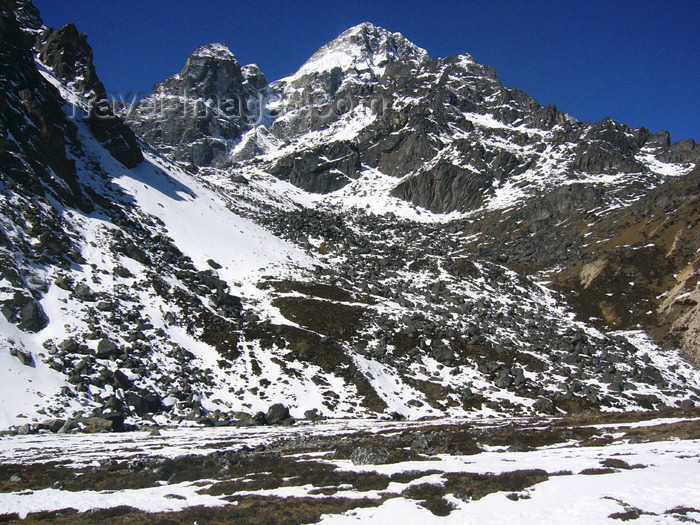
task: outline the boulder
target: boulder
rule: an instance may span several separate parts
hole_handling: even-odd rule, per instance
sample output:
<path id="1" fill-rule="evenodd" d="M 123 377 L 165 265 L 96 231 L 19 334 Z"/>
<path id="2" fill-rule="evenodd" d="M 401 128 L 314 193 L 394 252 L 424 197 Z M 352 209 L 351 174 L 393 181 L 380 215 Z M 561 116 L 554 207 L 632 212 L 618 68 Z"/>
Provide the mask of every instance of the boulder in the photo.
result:
<path id="1" fill-rule="evenodd" d="M 17 432 L 18 435 L 27 435 L 36 433 L 36 429 L 31 425 L 27 423 L 18 427 Z"/>
<path id="2" fill-rule="evenodd" d="M 113 425 L 113 421 L 109 419 L 100 417 L 93 417 L 85 419 L 82 421 L 85 427 L 84 430 L 87 433 L 95 433 L 108 432 L 112 430 Z"/>
<path id="3" fill-rule="evenodd" d="M 39 331 L 46 327 L 49 321 L 41 306 L 38 302 L 31 300 L 20 310 L 18 328 L 26 332 L 34 333 Z"/>
<path id="4" fill-rule="evenodd" d="M 74 291 L 79 298 L 86 301 L 90 301 L 94 300 L 94 293 L 92 289 L 88 285 L 83 283 L 75 287 Z"/>
<path id="5" fill-rule="evenodd" d="M 102 359 L 107 359 L 111 357 L 120 353 L 119 347 L 113 342 L 106 338 L 102 338 L 98 344 L 96 353 L 96 357 Z"/>
<path id="6" fill-rule="evenodd" d="M 359 447 L 353 451 L 350 457 L 351 460 L 354 465 L 369 465 L 386 464 L 389 458 L 389 454 L 387 450 L 383 448 L 371 445 L 367 447 Z"/>
<path id="7" fill-rule="evenodd" d="M 10 354 L 16 357 L 23 365 L 28 366 L 35 366 L 34 360 L 32 354 L 26 351 L 15 349 L 11 349 Z"/>
<path id="8" fill-rule="evenodd" d="M 304 415 L 307 420 L 312 421 L 318 421 L 323 420 L 326 418 L 320 413 L 319 413 L 318 409 L 312 409 L 304 412 Z"/>
<path id="9" fill-rule="evenodd" d="M 67 291 L 71 291 L 73 287 L 72 281 L 69 277 L 61 275 L 54 280 L 54 284 L 58 287 L 62 289 Z"/>
<path id="10" fill-rule="evenodd" d="M 65 421 L 61 419 L 50 419 L 44 421 L 40 423 L 39 428 L 42 429 L 47 430 L 53 433 L 58 433 L 59 430 L 65 425 Z"/>
<path id="11" fill-rule="evenodd" d="M 266 413 L 265 418 L 267 424 L 272 425 L 285 424 L 291 419 L 289 409 L 282 404 L 278 403 L 271 406 Z"/>
<path id="12" fill-rule="evenodd" d="M 449 347 L 442 345 L 433 348 L 432 355 L 438 362 L 449 365 L 455 360 L 455 355 L 453 351 Z"/>
<path id="13" fill-rule="evenodd" d="M 538 412 L 550 415 L 554 415 L 556 413 L 556 409 L 554 403 L 551 399 L 545 397 L 541 397 L 534 403 L 533 408 Z"/>
<path id="14" fill-rule="evenodd" d="M 65 353 L 74 353 L 79 350 L 79 346 L 77 342 L 72 338 L 70 338 L 63 341 L 59 344 L 59 349 Z"/>
<path id="15" fill-rule="evenodd" d="M 234 415 L 235 419 L 234 426 L 245 427 L 255 426 L 258 424 L 252 415 L 248 413 L 244 412 L 235 412 Z"/>
<path id="16" fill-rule="evenodd" d="M 61 434 L 69 433 L 78 428 L 76 421 L 72 420 L 67 420 L 56 433 Z"/>

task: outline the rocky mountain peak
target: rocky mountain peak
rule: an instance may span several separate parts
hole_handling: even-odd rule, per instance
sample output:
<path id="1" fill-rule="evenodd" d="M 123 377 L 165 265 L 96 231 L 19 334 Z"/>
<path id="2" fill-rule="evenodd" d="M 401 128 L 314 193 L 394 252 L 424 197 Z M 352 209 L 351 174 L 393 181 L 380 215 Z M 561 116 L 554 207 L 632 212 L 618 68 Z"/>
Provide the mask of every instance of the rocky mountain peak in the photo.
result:
<path id="1" fill-rule="evenodd" d="M 344 72 L 355 68 L 359 72 L 367 71 L 378 77 L 382 75 L 387 65 L 397 61 L 414 61 L 419 62 L 430 57 L 426 51 L 412 43 L 400 33 L 394 33 L 366 22 L 347 30 L 330 42 L 319 48 L 309 60 L 303 64 L 293 77 L 301 77 L 317 73 L 327 72 L 337 68 Z"/>
<path id="2" fill-rule="evenodd" d="M 188 58 L 181 72 L 156 87 L 169 93 L 179 93 L 194 97 L 224 96 L 240 92 L 243 81 L 240 64 L 226 45 L 214 43 L 197 48 Z"/>
<path id="3" fill-rule="evenodd" d="M 96 74 L 93 62 L 93 52 L 85 34 L 79 32 L 74 24 L 68 24 L 56 30 L 48 30 L 38 45 L 41 61 L 49 67 L 70 86 L 78 92 L 82 94 L 92 91 L 98 95 L 105 94 L 105 89 Z"/>
<path id="4" fill-rule="evenodd" d="M 268 83 L 267 78 L 257 64 L 250 64 L 240 68 L 245 82 L 255 89 L 262 89 L 266 87 Z"/>
<path id="5" fill-rule="evenodd" d="M 201 166 L 208 165 L 226 165 L 234 144 L 259 116 L 254 107 L 258 102 L 259 92 L 267 87 L 267 79 L 258 66 L 253 64 L 242 67 L 235 56 L 225 44 L 213 43 L 198 48 L 190 55 L 181 71 L 156 86 L 152 95 L 140 101 L 136 108 L 126 108 L 122 114 L 135 131 L 158 150 L 172 154 L 178 160 Z"/>
<path id="6" fill-rule="evenodd" d="M 189 56 L 190 60 L 195 59 L 207 59 L 211 58 L 221 60 L 231 60 L 236 61 L 236 57 L 231 51 L 226 44 L 220 43 L 211 43 L 198 48 Z"/>

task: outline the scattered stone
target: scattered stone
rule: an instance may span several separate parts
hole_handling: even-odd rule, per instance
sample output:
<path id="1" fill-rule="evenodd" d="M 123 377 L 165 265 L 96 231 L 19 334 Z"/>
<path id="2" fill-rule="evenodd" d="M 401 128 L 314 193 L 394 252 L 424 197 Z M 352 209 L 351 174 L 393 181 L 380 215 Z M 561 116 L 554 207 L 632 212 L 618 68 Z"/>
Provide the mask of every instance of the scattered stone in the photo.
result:
<path id="1" fill-rule="evenodd" d="M 304 412 L 304 414 L 305 418 L 310 421 L 320 421 L 325 419 L 325 415 L 324 417 L 321 413 L 319 413 L 318 409 L 311 409 Z"/>
<path id="2" fill-rule="evenodd" d="M 107 359 L 111 357 L 120 353 L 119 347 L 113 342 L 106 338 L 102 338 L 98 344 L 96 353 L 96 357 L 102 359 Z"/>
<path id="3" fill-rule="evenodd" d="M 35 366 L 34 360 L 32 354 L 26 351 L 12 348 L 10 351 L 10 354 L 16 357 L 23 365 L 28 366 Z"/>
<path id="4" fill-rule="evenodd" d="M 354 465 L 371 465 L 386 464 L 389 458 L 389 454 L 387 450 L 383 448 L 374 446 L 369 446 L 367 447 L 360 447 L 354 450 L 351 455 L 350 458 Z"/>
<path id="5" fill-rule="evenodd" d="M 533 408 L 538 412 L 550 415 L 554 415 L 556 413 L 556 409 L 554 403 L 551 399 L 545 397 L 541 397 L 534 403 Z"/>
<path id="6" fill-rule="evenodd" d="M 74 290 L 77 296 L 86 301 L 90 301 L 94 300 L 94 293 L 92 289 L 88 285 L 83 283 L 77 286 Z"/>
<path id="7" fill-rule="evenodd" d="M 83 420 L 82 422 L 84 425 L 84 431 L 87 433 L 95 433 L 108 432 L 112 430 L 113 425 L 113 421 L 109 419 L 105 418 L 97 417 L 92 417 Z"/>

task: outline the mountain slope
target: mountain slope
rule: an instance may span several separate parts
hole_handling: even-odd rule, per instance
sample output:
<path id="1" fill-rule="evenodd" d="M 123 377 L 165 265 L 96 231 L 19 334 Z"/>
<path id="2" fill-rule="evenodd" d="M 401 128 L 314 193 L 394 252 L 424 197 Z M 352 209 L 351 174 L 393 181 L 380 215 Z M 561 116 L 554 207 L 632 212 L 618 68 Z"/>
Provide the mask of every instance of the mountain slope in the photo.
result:
<path id="1" fill-rule="evenodd" d="M 296 74 L 270 84 L 256 66 L 241 66 L 226 47 L 216 43 L 196 50 L 180 73 L 167 80 L 139 106 L 118 110 L 143 143 L 108 107 L 87 40 L 74 26 L 46 29 L 27 1 L 3 6 L 2 126 L 9 131 L 1 147 L 0 226 L 3 382 L 14 387 L 0 396 L 0 427 L 29 423 L 56 430 L 107 424 L 116 429 L 145 422 L 219 425 L 293 422 L 287 411 L 269 407 L 283 402 L 293 417 L 424 417 L 572 412 L 693 405 L 700 400 L 700 375 L 673 351 L 663 352 L 630 323 L 619 333 L 591 318 L 577 318 L 565 298 L 542 285 L 540 272 L 570 261 L 567 249 L 528 267 L 527 251 L 512 250 L 512 260 L 496 257 L 499 239 L 514 239 L 514 227 L 555 234 L 559 216 L 581 206 L 584 214 L 626 209 L 652 188 L 689 171 L 698 149 L 690 142 L 669 146 L 667 135 L 629 129 L 613 122 L 580 123 L 500 83 L 492 69 L 464 56 L 435 60 L 399 35 L 364 23 L 320 49 Z M 200 113 L 184 112 L 183 99 Z"/>

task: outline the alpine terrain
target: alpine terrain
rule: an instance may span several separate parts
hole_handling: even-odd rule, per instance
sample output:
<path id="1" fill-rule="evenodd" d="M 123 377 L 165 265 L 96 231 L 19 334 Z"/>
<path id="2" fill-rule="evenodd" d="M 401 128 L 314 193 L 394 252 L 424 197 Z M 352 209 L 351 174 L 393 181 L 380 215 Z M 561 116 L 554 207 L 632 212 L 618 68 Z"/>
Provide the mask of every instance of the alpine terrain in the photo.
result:
<path id="1" fill-rule="evenodd" d="M 242 65 L 224 43 L 196 48 L 179 72 L 159 83 L 147 97 L 112 97 L 97 75 L 88 38 L 73 25 L 47 28 L 30 0 L 0 0 L 0 430 L 0 520 L 57 523 L 286 523 L 444 519 L 458 523 L 487 521 L 494 512 L 528 512 L 533 521 L 555 501 L 569 500 L 582 514 L 564 513 L 560 520 L 636 519 L 700 521 L 700 233 L 700 144 L 612 121 L 583 122 L 500 82 L 494 69 L 466 54 L 436 59 L 404 37 L 364 22 L 324 45 L 294 73 L 271 83 L 257 65 Z"/>

